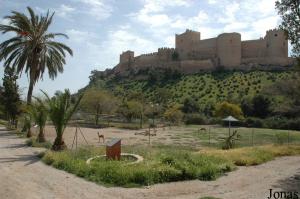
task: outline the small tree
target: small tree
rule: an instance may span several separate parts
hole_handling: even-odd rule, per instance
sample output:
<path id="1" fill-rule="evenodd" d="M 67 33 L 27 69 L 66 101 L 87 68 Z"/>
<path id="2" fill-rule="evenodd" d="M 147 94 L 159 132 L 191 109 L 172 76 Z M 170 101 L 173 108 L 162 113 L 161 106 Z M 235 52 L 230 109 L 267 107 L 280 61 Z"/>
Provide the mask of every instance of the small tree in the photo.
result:
<path id="1" fill-rule="evenodd" d="M 180 105 L 174 105 L 172 106 L 165 111 L 164 115 L 165 119 L 173 124 L 179 124 L 182 120 L 184 115 L 182 111 L 181 112 L 181 108 Z"/>
<path id="2" fill-rule="evenodd" d="M 3 83 L 3 89 L 2 93 L 1 102 L 4 106 L 4 111 L 8 120 L 10 125 L 15 125 L 16 128 L 17 126 L 17 117 L 21 112 L 21 102 L 20 97 L 18 91 L 17 78 L 18 78 L 13 69 L 9 67 L 6 67 L 4 72 Z"/>
<path id="3" fill-rule="evenodd" d="M 266 96 L 261 95 L 257 95 L 252 99 L 253 109 L 253 115 L 257 117 L 264 118 L 268 116 L 271 112 L 270 108 L 271 102 Z"/>
<path id="4" fill-rule="evenodd" d="M 37 142 L 44 142 L 46 141 L 44 133 L 44 130 L 46 123 L 48 115 L 48 111 L 44 103 L 41 99 L 37 98 L 36 99 L 37 101 L 29 106 L 29 112 L 32 117 L 32 118 L 39 128 L 39 133 L 37 138 Z"/>
<path id="5" fill-rule="evenodd" d="M 116 106 L 116 101 L 115 101 L 113 96 L 108 93 L 108 92 L 92 89 L 86 91 L 84 96 L 81 102 L 81 106 L 83 110 L 87 111 L 94 114 L 95 116 L 95 124 L 98 125 L 100 115 L 104 113 L 112 113 Z"/>
<path id="6" fill-rule="evenodd" d="M 185 99 L 183 103 L 182 111 L 185 113 L 194 113 L 199 112 L 200 108 L 199 104 L 193 99 L 193 98 L 189 97 Z"/>
<path id="7" fill-rule="evenodd" d="M 238 105 L 229 103 L 226 101 L 216 105 L 215 114 L 218 117 L 225 117 L 230 115 L 239 119 L 242 119 L 243 117 L 243 113 L 241 109 Z"/>
<path id="8" fill-rule="evenodd" d="M 132 100 L 130 101 L 124 101 L 119 108 L 118 111 L 123 117 L 125 117 L 128 122 L 131 122 L 133 118 L 137 118 L 142 116 L 141 115 L 143 110 L 142 108 L 143 106 L 140 102 Z"/>
<path id="9" fill-rule="evenodd" d="M 82 94 L 78 99 L 72 107 L 71 100 L 71 96 L 70 92 L 67 88 L 63 93 L 56 93 L 58 94 L 51 98 L 44 92 L 43 92 L 46 97 L 46 101 L 48 104 L 49 117 L 51 120 L 55 128 L 56 132 L 56 137 L 52 147 L 52 150 L 62 150 L 66 148 L 67 148 L 66 144 L 64 143 L 63 136 L 64 131 L 69 121 L 74 113 L 77 109 L 82 98 Z"/>

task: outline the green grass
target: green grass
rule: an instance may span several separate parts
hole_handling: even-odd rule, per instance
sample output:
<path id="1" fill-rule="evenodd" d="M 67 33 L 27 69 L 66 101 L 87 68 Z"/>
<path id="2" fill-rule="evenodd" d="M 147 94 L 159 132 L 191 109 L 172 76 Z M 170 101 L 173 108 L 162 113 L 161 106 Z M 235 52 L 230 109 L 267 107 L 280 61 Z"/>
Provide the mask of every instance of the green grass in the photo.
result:
<path id="1" fill-rule="evenodd" d="M 7 121 L 5 120 L 0 119 L 0 126 L 6 126 L 7 125 Z"/>
<path id="2" fill-rule="evenodd" d="M 105 154 L 105 147 L 95 148 L 82 148 L 75 151 L 68 150 L 60 152 L 47 151 L 42 158 L 45 163 L 54 167 L 74 174 L 78 176 L 97 183 L 108 186 L 137 187 L 160 183 L 189 180 L 197 179 L 202 180 L 214 180 L 225 173 L 235 169 L 235 165 L 240 166 L 248 166 L 261 164 L 274 159 L 275 157 L 291 155 L 300 155 L 300 146 L 292 145 L 268 145 L 259 147 L 246 147 L 237 149 L 229 150 L 204 149 L 199 152 L 193 151 L 186 147 L 164 146 L 153 147 L 135 146 L 124 146 L 122 150 L 124 152 L 139 154 L 144 157 L 144 162 L 134 165 L 127 165 L 128 161 L 108 161 L 103 158 L 94 161 L 89 165 L 85 164 L 87 159 L 96 155 Z"/>
<path id="3" fill-rule="evenodd" d="M 300 145 L 293 145 L 289 146 L 285 145 L 265 145 L 267 146 L 253 147 L 246 147 L 237 149 L 227 150 L 214 150 L 214 149 L 201 152 L 200 151 L 201 154 L 210 155 L 221 158 L 223 158 L 233 163 L 238 166 L 247 166 L 258 165 L 274 159 L 274 158 L 282 156 L 299 155 L 300 155 Z"/>
<path id="4" fill-rule="evenodd" d="M 52 147 L 52 143 L 48 141 L 40 143 L 36 141 L 36 137 L 32 137 L 28 139 L 27 138 L 26 143 L 27 145 L 33 147 L 43 148 L 50 149 Z"/>
<path id="5" fill-rule="evenodd" d="M 298 131 L 281 130 L 258 128 L 250 128 L 238 127 L 236 128 L 232 128 L 231 131 L 237 130 L 238 134 L 240 135 L 239 140 L 236 141 L 235 147 L 240 148 L 238 147 L 256 146 L 270 144 L 300 144 L 300 132 Z M 213 127 L 203 126 L 191 125 L 191 126 L 186 127 L 192 131 L 186 131 L 180 135 L 180 132 L 176 133 L 175 137 L 179 136 L 181 138 L 190 136 L 197 140 L 201 146 L 206 146 L 208 147 L 221 148 L 225 142 L 221 139 L 228 136 L 228 128 L 224 127 Z M 198 131 L 202 127 L 204 127 L 208 130 L 204 131 Z"/>
<path id="6" fill-rule="evenodd" d="M 165 149 L 164 147 L 152 148 L 143 147 L 124 147 L 123 151 L 142 155 L 145 159 L 142 163 L 135 165 L 127 165 L 126 162 L 120 161 L 107 161 L 103 159 L 92 162 L 91 165 L 87 165 L 85 161 L 90 157 L 95 155 L 104 154 L 104 148 L 92 148 L 80 149 L 76 151 L 72 151 L 54 152 L 50 151 L 46 152 L 42 159 L 46 164 L 51 165 L 56 168 L 64 170 L 91 181 L 108 186 L 116 186 L 129 187 L 144 186 L 159 183 L 178 181 L 197 179 L 202 180 L 213 180 L 224 173 L 234 169 L 234 165 L 230 162 L 221 158 L 208 155 L 195 154 L 183 149 Z"/>

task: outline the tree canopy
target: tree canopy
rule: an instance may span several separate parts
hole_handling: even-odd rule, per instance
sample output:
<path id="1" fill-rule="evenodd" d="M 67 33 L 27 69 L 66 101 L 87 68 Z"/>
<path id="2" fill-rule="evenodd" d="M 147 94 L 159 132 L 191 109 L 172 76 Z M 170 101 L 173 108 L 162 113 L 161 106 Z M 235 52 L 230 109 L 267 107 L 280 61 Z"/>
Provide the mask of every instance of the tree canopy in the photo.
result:
<path id="1" fill-rule="evenodd" d="M 276 8 L 278 12 L 282 19 L 282 24 L 281 22 L 280 28 L 284 30 L 287 34 L 287 36 L 291 43 L 293 47 L 293 52 L 295 56 L 300 57 L 300 6 L 300 1 L 298 0 L 279 0 L 277 1 L 276 2 Z"/>
<path id="2" fill-rule="evenodd" d="M 44 17 L 43 15 L 39 16 L 29 6 L 28 9 L 29 16 L 16 11 L 12 11 L 12 15 L 3 17 L 9 21 L 9 25 L 0 24 L 0 32 L 4 33 L 12 33 L 13 36 L 0 44 L 0 61 L 4 61 L 4 67 L 10 67 L 16 70 L 17 74 L 21 74 L 23 70 L 27 73 L 30 81 L 27 97 L 27 103 L 30 104 L 32 96 L 33 88 L 37 81 L 42 78 L 45 71 L 47 68 L 50 79 L 54 79 L 58 74 L 63 72 L 63 67 L 66 62 L 65 58 L 66 56 L 66 52 L 71 55 L 73 54 L 71 49 L 63 43 L 55 41 L 54 39 L 59 36 L 67 38 L 67 35 L 60 33 L 49 33 L 48 31 L 53 19 L 54 13 L 50 14 L 48 11 Z"/>

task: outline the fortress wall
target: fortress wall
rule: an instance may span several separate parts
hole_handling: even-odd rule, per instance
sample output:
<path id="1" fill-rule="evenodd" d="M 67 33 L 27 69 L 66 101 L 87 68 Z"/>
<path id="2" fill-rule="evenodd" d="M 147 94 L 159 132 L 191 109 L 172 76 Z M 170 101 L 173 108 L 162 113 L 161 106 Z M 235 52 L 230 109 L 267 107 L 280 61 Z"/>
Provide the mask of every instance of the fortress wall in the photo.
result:
<path id="1" fill-rule="evenodd" d="M 260 40 L 254 40 L 242 41 L 242 58 L 251 58 L 264 57 L 266 54 L 266 41 L 262 39 L 258 39 Z"/>
<path id="2" fill-rule="evenodd" d="M 224 67 L 231 68 L 237 66 L 241 64 L 241 35 L 238 33 L 226 33 L 219 35 L 217 39 L 217 54 L 219 61 L 219 65 Z"/>
<path id="3" fill-rule="evenodd" d="M 292 65 L 292 60 L 282 57 L 259 57 L 257 58 L 243 58 L 242 60 L 242 64 L 256 64 L 265 65 L 282 66 L 287 66 Z"/>
<path id="4" fill-rule="evenodd" d="M 114 70 L 114 73 L 123 73 L 127 70 L 129 69 L 129 63 L 128 62 L 126 63 L 119 63 L 119 64 L 115 66 L 113 70 Z"/>
<path id="5" fill-rule="evenodd" d="M 212 39 L 207 39 L 198 41 L 195 45 L 194 47 L 194 51 L 195 55 L 194 54 L 195 59 L 212 59 L 216 57 L 217 53 L 217 38 L 210 38 Z"/>
<path id="6" fill-rule="evenodd" d="M 175 52 L 175 49 L 173 48 L 167 48 L 163 47 L 165 48 L 159 48 L 158 51 L 158 59 L 163 62 L 172 61 L 172 57 L 174 52 Z"/>
<path id="7" fill-rule="evenodd" d="M 181 71 L 185 74 L 191 74 L 200 72 L 204 70 L 213 70 L 215 68 L 211 60 L 183 60 L 185 61 L 181 61 L 180 64 Z"/>
<path id="8" fill-rule="evenodd" d="M 134 65 L 140 67 L 145 67 L 143 66 L 147 67 L 153 65 L 155 65 L 158 61 L 158 54 L 156 53 L 152 53 L 148 54 L 145 54 L 138 56 L 134 58 Z"/>
<path id="9" fill-rule="evenodd" d="M 134 56 L 134 52 L 132 51 L 125 51 L 127 52 L 123 52 L 120 56 L 120 63 L 123 63 L 128 62 L 133 60 Z"/>
<path id="10" fill-rule="evenodd" d="M 267 48 L 266 53 L 268 57 L 283 57 L 287 58 L 288 56 L 288 42 L 285 35 L 284 31 L 273 29 L 275 30 L 271 30 L 267 31 L 267 33 L 265 37 Z"/>
<path id="11" fill-rule="evenodd" d="M 200 39 L 200 32 L 188 30 L 186 30 L 186 32 L 182 34 L 178 35 L 176 33 L 175 40 L 175 45 L 176 49 L 179 54 L 180 59 L 183 60 L 189 59 L 189 57 L 188 53 L 192 51 L 195 45 Z"/>

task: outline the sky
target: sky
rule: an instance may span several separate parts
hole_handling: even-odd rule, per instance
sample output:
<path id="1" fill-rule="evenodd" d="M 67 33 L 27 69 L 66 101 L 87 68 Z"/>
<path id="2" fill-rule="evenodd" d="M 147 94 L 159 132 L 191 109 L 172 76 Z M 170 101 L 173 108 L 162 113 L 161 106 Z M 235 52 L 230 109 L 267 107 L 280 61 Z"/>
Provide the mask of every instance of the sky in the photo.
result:
<path id="1" fill-rule="evenodd" d="M 69 39 L 59 40 L 70 46 L 73 50 L 73 57 L 67 57 L 64 73 L 58 75 L 54 81 L 50 80 L 45 72 L 43 79 L 36 84 L 34 94 L 38 94 L 41 88 L 51 95 L 57 90 L 70 89 L 73 93 L 88 84 L 90 72 L 94 70 L 103 70 L 114 67 L 118 63 L 120 53 L 127 50 L 134 50 L 136 55 L 157 51 L 158 47 L 175 47 L 175 34 L 183 33 L 187 28 L 201 32 L 201 39 L 214 37 L 224 32 L 240 32 L 243 40 L 257 39 L 265 35 L 266 30 L 275 28 L 280 24 L 280 19 L 275 9 L 275 0 L 157 0 L 44 0 L 0 0 L 0 23 L 5 24 L 9 22 L 2 17 L 11 14 L 11 11 L 27 12 L 26 7 L 30 6 L 39 14 L 45 14 L 48 10 L 55 13 L 53 22 L 48 31 L 53 32 L 60 32 L 68 35 Z M 28 79 L 24 72 L 18 82 L 24 97 L 26 96 L 28 85 Z M 0 43 L 12 36 L 8 34 L 0 34 Z M 0 62 L 0 77 L 3 78 L 3 69 Z"/>

